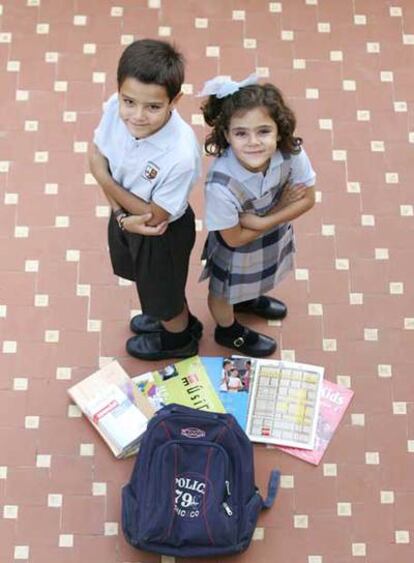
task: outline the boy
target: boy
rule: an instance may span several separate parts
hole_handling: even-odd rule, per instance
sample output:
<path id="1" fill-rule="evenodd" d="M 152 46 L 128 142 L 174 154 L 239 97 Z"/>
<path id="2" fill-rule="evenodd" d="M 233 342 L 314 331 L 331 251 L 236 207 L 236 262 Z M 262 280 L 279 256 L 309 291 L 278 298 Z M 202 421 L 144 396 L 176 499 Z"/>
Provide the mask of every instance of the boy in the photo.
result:
<path id="1" fill-rule="evenodd" d="M 152 360 L 188 357 L 197 354 L 203 325 L 188 311 L 185 295 L 185 288 L 190 254 L 195 240 L 195 225 L 194 214 L 188 203 L 188 196 L 200 173 L 200 150 L 192 129 L 179 115 L 175 108 L 182 95 L 181 88 L 184 78 L 184 57 L 169 43 L 148 39 L 135 41 L 127 47 L 120 58 L 117 71 L 118 93 L 113 95 L 105 105 L 103 116 L 94 134 L 94 144 L 90 157 L 90 169 L 111 205 L 112 212 L 108 227 L 109 250 L 114 274 L 135 281 L 143 313 L 132 318 L 130 327 L 137 335 L 127 341 L 126 347 L 129 354 L 140 359 Z"/>

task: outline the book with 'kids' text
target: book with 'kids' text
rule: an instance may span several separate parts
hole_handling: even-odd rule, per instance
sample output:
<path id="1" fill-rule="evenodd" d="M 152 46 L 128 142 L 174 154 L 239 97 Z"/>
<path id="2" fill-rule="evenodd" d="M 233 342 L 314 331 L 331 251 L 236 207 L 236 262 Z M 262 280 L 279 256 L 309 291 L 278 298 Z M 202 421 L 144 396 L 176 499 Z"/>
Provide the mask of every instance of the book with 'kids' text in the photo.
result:
<path id="1" fill-rule="evenodd" d="M 317 426 L 315 447 L 312 451 L 295 448 L 276 446 L 281 450 L 307 462 L 315 465 L 319 464 L 348 406 L 352 399 L 354 392 L 350 389 L 338 384 L 324 380 L 321 392 L 321 398 L 318 422 Z"/>

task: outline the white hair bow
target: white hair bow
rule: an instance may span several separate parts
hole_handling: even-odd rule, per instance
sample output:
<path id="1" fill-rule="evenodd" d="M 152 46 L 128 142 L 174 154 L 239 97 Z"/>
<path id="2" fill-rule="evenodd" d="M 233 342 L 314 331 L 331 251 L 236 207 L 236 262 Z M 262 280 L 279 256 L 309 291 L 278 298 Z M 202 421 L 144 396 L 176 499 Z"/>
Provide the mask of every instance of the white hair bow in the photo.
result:
<path id="1" fill-rule="evenodd" d="M 257 83 L 258 79 L 255 73 L 253 73 L 243 80 L 239 82 L 233 81 L 230 77 L 221 75 L 207 81 L 205 83 L 201 92 L 196 96 L 199 97 L 214 95 L 220 99 L 232 94 L 239 90 L 240 88 Z"/>

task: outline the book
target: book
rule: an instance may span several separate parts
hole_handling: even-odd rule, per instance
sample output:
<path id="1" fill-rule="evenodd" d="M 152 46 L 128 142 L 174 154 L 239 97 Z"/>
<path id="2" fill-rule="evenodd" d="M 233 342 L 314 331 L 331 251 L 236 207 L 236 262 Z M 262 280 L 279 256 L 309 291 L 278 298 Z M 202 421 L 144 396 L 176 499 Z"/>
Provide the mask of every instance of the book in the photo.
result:
<path id="1" fill-rule="evenodd" d="M 107 444 L 117 459 L 134 454 L 138 451 L 140 440 L 146 428 L 148 421 L 155 412 L 152 406 L 131 381 L 128 375 L 117 361 L 113 361 L 67 390 L 70 396 Z"/>
<path id="2" fill-rule="evenodd" d="M 258 359 L 255 367 L 247 417 L 247 423 L 246 432 L 251 441 L 255 442 L 280 445 L 310 450 L 314 449 L 321 391 L 323 381 L 324 367 L 294 362 Z"/>
<path id="3" fill-rule="evenodd" d="M 169 365 L 164 368 L 139 375 L 132 378 L 137 388 L 146 398 L 156 410 L 167 404 L 174 403 L 180 404 L 197 409 L 224 413 L 225 409 L 211 382 L 206 370 L 199 356 L 194 356 Z"/>
<path id="4" fill-rule="evenodd" d="M 250 393 L 252 386 L 253 376 L 255 367 L 256 359 L 243 356 L 232 355 L 228 357 L 212 357 L 202 356 L 201 360 L 218 395 L 226 411 L 234 415 L 241 427 L 246 431 L 247 425 L 247 416 Z"/>
<path id="5" fill-rule="evenodd" d="M 315 465 L 319 464 L 342 418 L 354 395 L 353 391 L 341 385 L 325 380 L 324 380 L 321 392 L 320 408 L 316 434 L 315 448 L 311 451 L 301 449 L 277 446 L 281 450 L 307 462 Z"/>

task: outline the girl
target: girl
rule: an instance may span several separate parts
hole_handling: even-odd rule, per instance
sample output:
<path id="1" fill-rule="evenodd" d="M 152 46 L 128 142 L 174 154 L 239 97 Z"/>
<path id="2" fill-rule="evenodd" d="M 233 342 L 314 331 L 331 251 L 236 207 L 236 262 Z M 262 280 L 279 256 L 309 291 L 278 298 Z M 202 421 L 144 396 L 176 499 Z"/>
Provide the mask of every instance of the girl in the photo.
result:
<path id="1" fill-rule="evenodd" d="M 272 84 L 258 85 L 256 76 L 252 75 L 240 84 L 220 76 L 208 81 L 200 94 L 209 96 L 202 106 L 205 121 L 212 129 L 205 142 L 206 153 L 216 157 L 207 176 L 205 190 L 205 223 L 209 232 L 202 256 L 206 261 L 200 280 L 210 277 L 208 302 L 211 313 L 217 324 L 215 331 L 215 342 L 246 355 L 261 357 L 271 355 L 277 349 L 275 340 L 239 324 L 234 316 L 234 311 L 253 313 L 267 319 L 282 319 L 288 311 L 282 302 L 262 294 L 271 290 L 293 267 L 294 242 L 292 225 L 288 223 L 313 207 L 315 199 L 314 190 L 315 174 L 302 146 L 302 139 L 294 135 L 296 122 L 294 114 L 286 104 L 280 91 Z"/>

